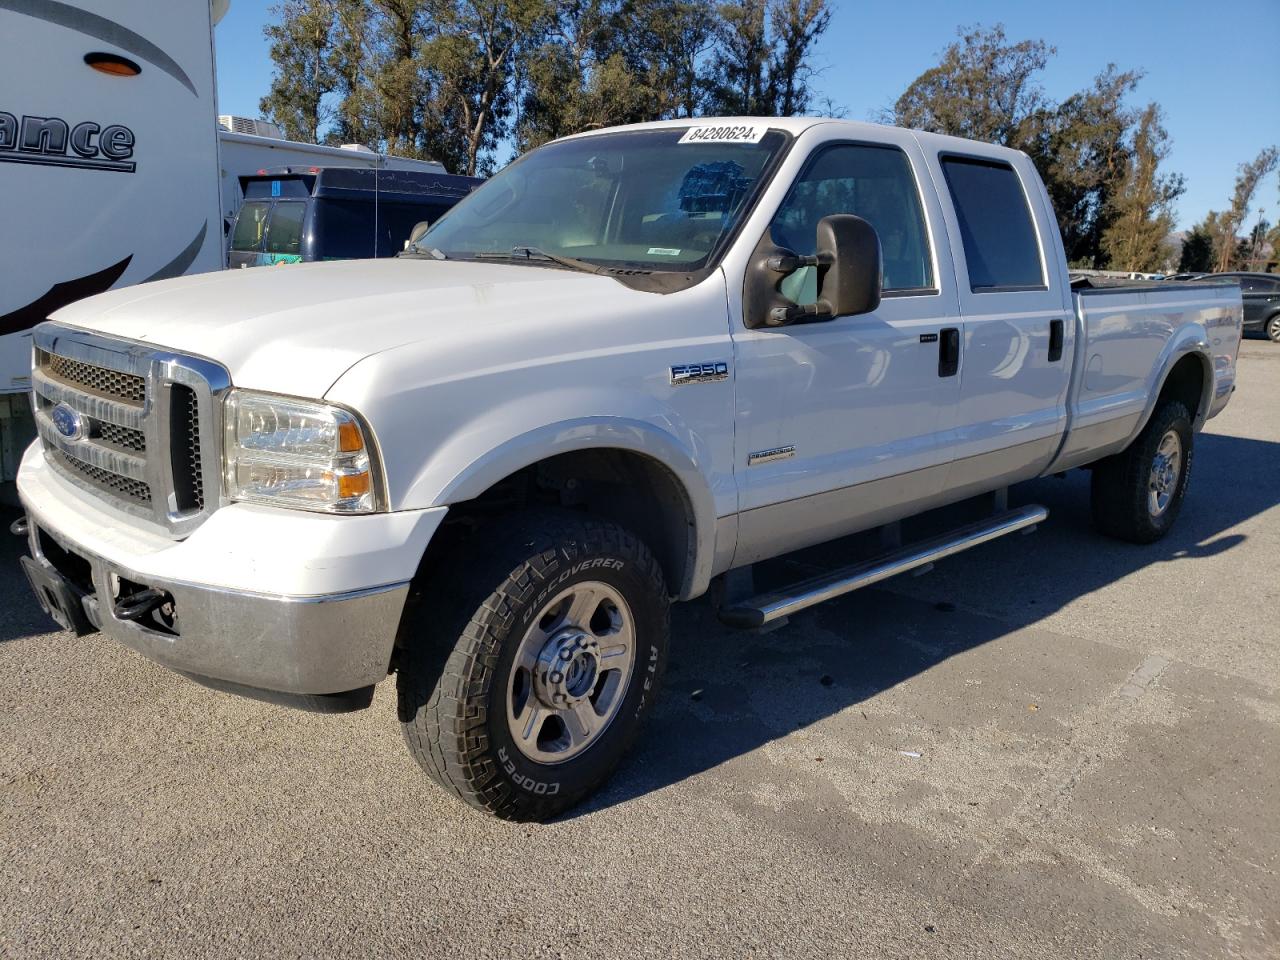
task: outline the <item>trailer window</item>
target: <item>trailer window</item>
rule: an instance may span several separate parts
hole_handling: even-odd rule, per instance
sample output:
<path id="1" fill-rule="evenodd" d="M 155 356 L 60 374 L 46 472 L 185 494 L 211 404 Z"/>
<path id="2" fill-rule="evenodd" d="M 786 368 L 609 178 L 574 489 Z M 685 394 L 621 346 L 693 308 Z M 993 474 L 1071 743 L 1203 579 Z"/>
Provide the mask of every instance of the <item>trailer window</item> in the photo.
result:
<path id="1" fill-rule="evenodd" d="M 270 202 L 246 202 L 241 206 L 230 246 L 232 250 L 255 252 L 260 250 L 270 208 Z"/>
<path id="2" fill-rule="evenodd" d="M 305 202 L 277 202 L 271 214 L 267 233 L 266 252 L 276 254 L 296 255 L 300 253 L 303 222 L 307 208 Z"/>
<path id="3" fill-rule="evenodd" d="M 942 164 L 960 228 L 971 288 L 975 292 L 995 292 L 1006 290 L 1044 289 L 1045 283 L 1037 234 L 1026 197 L 1016 172 L 1007 164 L 961 157 L 943 157 Z"/>

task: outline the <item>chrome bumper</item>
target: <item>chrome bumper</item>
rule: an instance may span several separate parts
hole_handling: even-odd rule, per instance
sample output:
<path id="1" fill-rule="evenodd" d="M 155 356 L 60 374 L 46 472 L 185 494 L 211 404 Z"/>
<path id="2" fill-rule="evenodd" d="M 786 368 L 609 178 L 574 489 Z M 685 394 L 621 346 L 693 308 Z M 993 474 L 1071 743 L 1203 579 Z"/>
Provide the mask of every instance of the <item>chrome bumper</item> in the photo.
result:
<path id="1" fill-rule="evenodd" d="M 60 539 L 31 516 L 27 531 L 31 556 L 22 563 L 41 606 L 65 628 L 81 634 L 98 630 L 159 664 L 210 685 L 265 699 L 291 701 L 274 695 L 330 695 L 367 688 L 386 677 L 409 588 L 408 582 L 339 594 L 297 597 L 249 593 L 137 575 Z M 169 609 L 141 619 L 124 619 L 116 614 L 130 594 L 145 589 L 158 590 L 171 599 Z M 326 710 L 316 702 L 294 704 Z"/>

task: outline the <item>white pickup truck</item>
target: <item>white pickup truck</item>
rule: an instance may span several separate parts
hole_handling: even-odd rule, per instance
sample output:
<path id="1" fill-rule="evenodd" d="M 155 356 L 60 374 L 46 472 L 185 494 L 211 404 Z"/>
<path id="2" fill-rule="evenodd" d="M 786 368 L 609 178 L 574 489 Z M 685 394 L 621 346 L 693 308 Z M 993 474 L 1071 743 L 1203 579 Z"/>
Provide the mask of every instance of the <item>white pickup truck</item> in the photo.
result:
<path id="1" fill-rule="evenodd" d="M 912 131 L 825 119 L 729 119 L 655 123 L 568 137 L 529 153 L 479 188 L 397 258 L 187 277 L 104 294 L 65 308 L 35 331 L 33 399 L 40 438 L 26 453 L 18 480 L 31 556 L 23 563 L 41 604 L 70 631 L 100 630 L 157 662 L 212 686 L 330 711 L 368 706 L 376 683 L 397 673 L 399 716 L 410 751 L 433 778 L 467 803 L 501 817 L 538 820 L 565 810 L 606 779 L 652 708 L 667 654 L 670 602 L 712 593 L 726 622 L 751 628 L 1045 519 L 1043 507 L 1007 508 L 1008 484 L 1088 465 L 1098 530 L 1142 544 L 1167 532 L 1185 495 L 1196 431 L 1229 402 L 1242 326 L 1240 288 L 1224 283 L 1072 288 L 1050 201 L 1028 157 L 1007 149 Z M 781 590 L 753 592 L 752 563 L 881 526 L 884 553 Z M 894 542 L 897 520 L 977 496 L 990 498 L 992 516 L 922 543 Z"/>

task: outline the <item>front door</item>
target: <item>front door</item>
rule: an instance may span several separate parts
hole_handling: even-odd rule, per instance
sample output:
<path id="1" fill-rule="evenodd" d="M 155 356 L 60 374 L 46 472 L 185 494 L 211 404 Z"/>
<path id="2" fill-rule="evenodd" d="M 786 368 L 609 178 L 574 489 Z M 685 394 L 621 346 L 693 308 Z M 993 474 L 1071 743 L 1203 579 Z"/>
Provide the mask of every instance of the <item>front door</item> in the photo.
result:
<path id="1" fill-rule="evenodd" d="M 898 145 L 834 142 L 816 150 L 771 221 L 772 241 L 805 256 L 815 253 L 817 222 L 824 216 L 848 212 L 862 217 L 875 226 L 882 245 L 884 299 L 874 313 L 779 328 L 734 328 L 737 399 L 736 464 L 740 509 L 736 566 L 894 519 L 904 509 L 940 492 L 949 456 L 945 439 L 959 394 L 959 377 L 939 362 L 948 327 L 958 335 L 958 303 L 949 255 L 930 239 L 930 225 L 942 222 L 933 189 L 920 190 L 915 140 L 905 134 Z M 778 289 L 796 303 L 813 303 L 817 295 L 815 268 L 806 267 L 784 280 Z"/>

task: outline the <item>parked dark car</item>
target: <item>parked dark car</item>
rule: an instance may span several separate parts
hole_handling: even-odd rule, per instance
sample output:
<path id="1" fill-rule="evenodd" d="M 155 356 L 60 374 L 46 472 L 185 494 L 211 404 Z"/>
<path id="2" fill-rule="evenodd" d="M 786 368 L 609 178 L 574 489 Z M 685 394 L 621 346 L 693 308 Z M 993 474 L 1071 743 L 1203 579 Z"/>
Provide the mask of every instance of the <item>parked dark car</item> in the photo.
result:
<path id="1" fill-rule="evenodd" d="M 1226 279 L 1238 281 L 1241 288 L 1243 304 L 1243 326 L 1245 333 L 1264 333 L 1272 342 L 1280 342 L 1280 274 L 1235 272 L 1210 275 L 1204 279 Z"/>
<path id="2" fill-rule="evenodd" d="M 434 222 L 480 183 L 482 179 L 431 172 L 347 168 L 285 167 L 240 178 L 245 198 L 232 228 L 228 261 L 231 268 L 326 260 L 389 257 L 403 250 L 414 226 L 422 221 Z"/>

